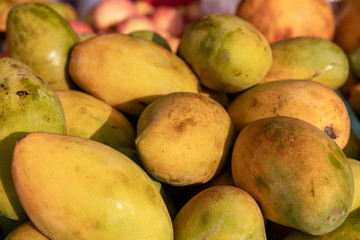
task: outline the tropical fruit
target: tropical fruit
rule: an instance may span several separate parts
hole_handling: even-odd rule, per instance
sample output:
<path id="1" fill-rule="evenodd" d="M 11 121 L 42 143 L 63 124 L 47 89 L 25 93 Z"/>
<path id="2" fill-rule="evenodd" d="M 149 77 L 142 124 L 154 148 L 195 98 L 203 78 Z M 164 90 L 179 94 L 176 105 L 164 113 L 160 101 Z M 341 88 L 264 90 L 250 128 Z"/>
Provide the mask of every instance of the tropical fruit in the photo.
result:
<path id="1" fill-rule="evenodd" d="M 317 37 L 329 40 L 333 39 L 335 31 L 335 17 L 331 5 L 325 0 L 304 0 L 300 1 L 278 0 L 241 0 L 238 6 L 235 14 L 253 25 L 263 33 L 266 38 L 271 44 L 280 41 L 296 37 L 307 36 Z"/>
<path id="2" fill-rule="evenodd" d="M 255 200 L 246 192 L 237 187 L 229 186 L 214 186 L 206 189 L 197 194 L 189 201 L 185 205 L 178 213 L 174 220 L 174 240 L 204 239 L 211 240 L 245 239 L 252 240 L 265 240 L 266 236 L 263 216 L 259 207 Z"/>
<path id="3" fill-rule="evenodd" d="M 354 194 L 354 182 L 351 168 L 347 158 L 338 145 L 325 133 L 313 125 L 300 119 L 282 116 L 277 116 L 257 120 L 249 124 L 240 132 L 234 145 L 232 157 L 232 171 L 235 185 L 247 192 L 260 204 L 263 213 L 266 218 L 276 223 L 294 228 L 311 235 L 321 235 L 331 232 L 341 225 L 349 214 Z"/>
<path id="4" fill-rule="evenodd" d="M 348 159 L 352 170 L 354 181 L 354 195 L 351 208 L 350 210 L 349 217 L 353 217 L 360 218 L 360 161 L 355 159 L 349 158 Z"/>
<path id="5" fill-rule="evenodd" d="M 40 232 L 39 231 L 34 225 L 32 222 L 28 221 L 28 222 L 22 224 L 15 229 L 9 234 L 6 236 L 5 240 L 50 240 Z"/>
<path id="6" fill-rule="evenodd" d="M 286 116 L 298 118 L 308 122 L 317 127 L 331 137 L 339 146 L 342 150 L 347 145 L 350 135 L 351 128 L 349 114 L 345 105 L 339 95 L 330 88 L 320 83 L 310 80 L 284 80 L 280 81 L 273 81 L 258 85 L 237 96 L 230 104 L 227 110 L 234 124 L 237 134 L 248 124 L 253 121 L 263 118 L 277 116 Z"/>
<path id="7" fill-rule="evenodd" d="M 289 234 L 284 240 L 341 240 L 353 240 L 360 239 L 360 219 L 356 218 L 347 218 L 342 225 L 341 224 L 338 228 L 331 232 L 320 236 L 312 236 L 308 234 L 304 233 L 300 231 L 295 231 Z"/>
<path id="8" fill-rule="evenodd" d="M 35 72 L 55 90 L 75 89 L 76 86 L 69 76 L 67 67 L 69 59 L 69 55 L 72 48 L 79 40 L 77 36 L 65 19 L 52 9 L 44 4 L 36 3 L 26 3 L 17 5 L 10 11 L 7 21 L 7 28 L 6 33 L 9 56 L 22 62 L 29 66 Z"/>
<path id="9" fill-rule="evenodd" d="M 133 239 L 156 240 L 168 240 L 173 239 L 173 231 L 171 219 L 165 204 L 158 190 L 147 174 L 136 164 L 130 159 L 116 150 L 104 144 L 88 139 L 72 136 L 41 132 L 35 132 L 28 134 L 16 143 L 14 150 L 11 166 L 15 186 L 20 200 L 26 212 L 33 223 L 42 233 L 50 239 L 108 239 Z"/>
<path id="10" fill-rule="evenodd" d="M 139 116 L 146 106 L 159 97 L 173 92 L 177 92 L 181 91 L 199 93 L 199 82 L 196 76 L 186 64 L 186 63 L 177 56 L 156 43 L 148 40 L 133 36 L 117 33 L 94 36 L 93 37 L 76 45 L 72 51 L 69 68 L 70 74 L 76 83 L 86 92 L 116 108 L 127 115 Z"/>
<path id="11" fill-rule="evenodd" d="M 121 112 L 104 102 L 86 93 L 75 90 L 64 90 L 60 91 L 55 91 L 63 108 L 66 122 L 66 131 L 68 135 L 76 136 L 98 141 L 116 149 L 123 147 L 135 148 L 134 140 L 136 135 L 134 128 L 130 122 Z"/>
<path id="12" fill-rule="evenodd" d="M 137 128 L 137 136 L 135 140 L 136 147 L 140 158 L 146 170 L 157 179 L 170 185 L 181 186 L 206 183 L 220 171 L 231 152 L 232 145 L 235 138 L 234 127 L 228 114 L 224 108 L 219 103 L 212 99 L 203 95 L 194 93 L 179 92 L 166 95 L 157 99 L 144 110 L 139 118 Z"/>
<path id="13" fill-rule="evenodd" d="M 205 86 L 211 89 L 222 92 L 231 93 L 242 91 L 256 85 L 265 75 L 271 66 L 272 56 L 270 45 L 260 31 L 246 21 L 236 16 L 228 14 L 211 14 L 202 17 L 193 23 L 187 29 L 183 35 L 178 50 L 178 55 L 188 63 L 199 78 L 200 82 Z"/>
<path id="14" fill-rule="evenodd" d="M 319 38 L 311 37 L 298 37 L 277 42 L 271 45 L 273 57 L 272 64 L 267 74 L 260 82 L 260 84 L 271 81 L 293 79 L 303 79 L 312 80 L 323 84 L 333 89 L 337 89 L 346 83 L 349 73 L 349 61 L 347 56 L 343 50 L 338 45 L 331 41 Z"/>
<path id="15" fill-rule="evenodd" d="M 62 107 L 53 89 L 27 66 L 20 61 L 10 58 L 0 58 L 0 103 L 1 107 L 0 120 L 1 126 L 0 139 L 0 215 L 13 219 L 21 219 L 26 218 L 26 214 L 23 209 L 18 199 L 13 183 L 10 167 L 11 157 L 14 146 L 17 140 L 24 136 L 27 132 L 42 131 L 62 134 L 66 134 L 65 119 Z"/>

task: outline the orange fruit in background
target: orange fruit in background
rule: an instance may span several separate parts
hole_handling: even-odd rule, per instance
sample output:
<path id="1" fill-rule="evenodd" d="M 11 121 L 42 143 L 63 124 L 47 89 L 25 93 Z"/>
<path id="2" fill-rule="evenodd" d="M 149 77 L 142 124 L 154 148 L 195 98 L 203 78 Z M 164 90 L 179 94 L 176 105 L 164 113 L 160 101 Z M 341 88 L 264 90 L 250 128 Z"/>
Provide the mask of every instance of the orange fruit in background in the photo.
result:
<path id="1" fill-rule="evenodd" d="M 296 37 L 307 36 L 317 37 L 329 40 L 332 40 L 335 32 L 335 17 L 331 5 L 325 0 L 251 0 L 242 0 L 238 6 L 236 11 L 236 15 L 244 19 L 252 24 L 262 32 L 271 44 L 283 40 Z"/>
<path id="2" fill-rule="evenodd" d="M 360 29 L 359 25 L 360 19 L 360 0 L 351 0 L 350 3 L 349 9 L 347 13 L 339 23 L 336 29 L 334 40 L 338 45 L 344 49 L 344 51 L 348 53 L 354 50 L 358 46 L 360 46 Z"/>

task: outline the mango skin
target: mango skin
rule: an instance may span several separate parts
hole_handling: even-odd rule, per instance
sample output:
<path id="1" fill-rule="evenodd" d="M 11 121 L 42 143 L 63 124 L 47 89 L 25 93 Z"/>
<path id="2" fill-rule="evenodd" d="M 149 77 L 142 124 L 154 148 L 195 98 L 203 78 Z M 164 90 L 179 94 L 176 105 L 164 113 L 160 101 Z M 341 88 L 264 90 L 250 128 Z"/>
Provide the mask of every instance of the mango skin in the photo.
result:
<path id="1" fill-rule="evenodd" d="M 330 233 L 319 236 L 312 236 L 299 231 L 295 231 L 289 234 L 284 240 L 341 240 L 352 240 L 359 239 L 360 237 L 360 219 L 356 218 L 347 218 L 342 225 L 341 225 L 336 229 Z"/>
<path id="2" fill-rule="evenodd" d="M 257 120 L 249 124 L 240 132 L 234 145 L 232 157 L 232 172 L 235 185 L 248 192 L 260 205 L 263 213 L 266 218 L 279 224 L 295 228 L 311 235 L 320 235 L 325 234 L 335 229 L 343 223 L 350 211 L 354 193 L 354 186 L 353 177 L 350 165 L 345 155 L 336 143 L 323 132 L 311 124 L 296 118 L 280 116 Z"/>
<path id="3" fill-rule="evenodd" d="M 216 101 L 200 94 L 184 92 L 179 92 L 166 95 L 158 99 L 148 106 L 142 113 L 139 118 L 137 126 L 137 136 L 135 140 L 136 149 L 143 164 L 148 173 L 160 181 L 175 186 L 185 186 L 206 183 L 221 171 L 228 157 L 231 153 L 231 149 L 235 138 L 234 128 L 230 118 L 224 108 Z"/>
<path id="4" fill-rule="evenodd" d="M 50 240 L 40 232 L 39 231 L 34 225 L 32 222 L 29 221 L 22 224 L 12 231 L 10 234 L 6 236 L 5 240 Z"/>
<path id="5" fill-rule="evenodd" d="M 352 170 L 354 181 L 354 195 L 352 205 L 350 210 L 349 217 L 353 217 L 360 218 L 360 161 L 355 159 L 349 158 L 348 159 Z"/>
<path id="6" fill-rule="evenodd" d="M 227 110 L 233 122 L 238 133 L 248 124 L 253 121 L 263 118 L 277 116 L 286 116 L 298 118 L 314 125 L 329 135 L 339 146 L 342 150 L 346 146 L 349 140 L 351 127 L 349 115 L 346 106 L 336 92 L 322 84 L 311 80 L 284 80 L 280 81 L 273 81 L 258 85 L 239 95 L 232 101 Z"/>
<path id="7" fill-rule="evenodd" d="M 202 17 L 193 23 L 185 32 L 180 42 L 177 54 L 187 62 L 198 76 L 201 83 L 208 88 L 222 92 L 230 93 L 239 92 L 249 88 L 257 84 L 265 75 L 269 69 L 272 61 L 272 55 L 270 45 L 260 31 L 244 20 L 236 16 L 228 14 L 211 14 Z"/>
<path id="8" fill-rule="evenodd" d="M 215 186 L 206 189 L 200 192 L 187 202 L 174 219 L 174 232 L 175 240 L 194 240 L 198 239 L 215 240 L 245 239 L 250 240 L 265 240 L 266 236 L 263 216 L 259 207 L 255 200 L 246 192 L 237 187 L 229 186 Z"/>
<path id="9" fill-rule="evenodd" d="M 135 130 L 128 119 L 121 112 L 104 102 L 86 93 L 75 90 L 64 90 L 56 92 L 64 111 L 66 123 L 66 131 L 68 135 L 82 137 L 103 143 L 116 149 L 123 147 L 135 148 L 134 139 L 135 141 Z"/>
<path id="10" fill-rule="evenodd" d="M 168 240 L 173 239 L 173 232 L 172 223 L 167 209 L 158 190 L 149 177 L 141 168 L 130 159 L 116 150 L 104 144 L 91 140 L 73 136 L 40 132 L 28 133 L 24 138 L 18 141 L 14 149 L 11 167 L 15 185 L 20 200 L 34 225 L 46 236 L 51 239 L 102 239 L 107 240 L 128 239 L 130 235 L 132 239 L 157 240 Z"/>
<path id="11" fill-rule="evenodd" d="M 271 46 L 273 57 L 271 66 L 267 74 L 260 82 L 260 84 L 271 81 L 279 80 L 298 79 L 306 79 L 315 81 L 323 84 L 332 89 L 337 89 L 343 85 L 346 81 L 349 73 L 349 62 L 346 54 L 338 45 L 331 41 L 319 38 L 311 37 L 299 37 L 281 41 L 273 44 Z"/>
<path id="12" fill-rule="evenodd" d="M 11 155 L 16 142 L 19 138 L 23 137 L 26 133 L 36 131 L 43 131 L 64 134 L 66 133 L 64 112 L 58 98 L 50 86 L 37 75 L 28 66 L 17 60 L 10 58 L 0 58 L 0 103 L 1 107 L 0 118 L 1 127 L 0 136 L 0 214 L 15 220 L 26 218 L 26 214 L 23 209 L 18 199 L 13 183 L 10 167 Z"/>
<path id="13" fill-rule="evenodd" d="M 10 11 L 7 21 L 7 28 L 6 33 L 9 56 L 24 63 L 30 67 L 55 90 L 77 89 L 77 87 L 71 79 L 68 72 L 68 64 L 70 52 L 73 46 L 79 42 L 79 39 L 66 20 L 45 4 L 35 3 L 26 3 L 17 5 Z"/>
<path id="14" fill-rule="evenodd" d="M 70 74 L 79 87 L 86 92 L 116 108 L 126 114 L 138 117 L 144 109 L 149 104 L 159 97 L 170 93 L 182 91 L 198 93 L 200 90 L 200 85 L 196 76 L 186 64 L 186 63 L 177 56 L 156 43 L 148 40 L 137 37 L 124 34 L 112 33 L 93 37 L 78 44 L 74 48 L 71 55 L 69 70 Z"/>

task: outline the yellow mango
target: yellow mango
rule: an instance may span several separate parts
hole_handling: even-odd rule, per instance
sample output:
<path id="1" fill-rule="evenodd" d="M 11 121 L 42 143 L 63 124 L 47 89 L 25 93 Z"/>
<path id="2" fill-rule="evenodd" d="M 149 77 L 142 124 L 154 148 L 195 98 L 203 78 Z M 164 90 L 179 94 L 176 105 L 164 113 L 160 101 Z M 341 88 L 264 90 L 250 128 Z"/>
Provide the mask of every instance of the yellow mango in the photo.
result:
<path id="1" fill-rule="evenodd" d="M 32 222 L 28 221 L 28 222 L 22 224 L 15 229 L 8 235 L 6 236 L 5 240 L 50 240 L 40 232 L 39 231 L 34 225 Z"/>
<path id="2" fill-rule="evenodd" d="M 183 35 L 178 48 L 178 55 L 187 62 L 198 76 L 200 81 L 204 86 L 217 91 L 229 93 L 239 92 L 258 84 L 265 75 L 269 69 L 272 61 L 272 55 L 270 46 L 263 34 L 252 25 L 241 18 L 230 14 L 210 14 L 200 18 L 189 26 Z"/>
<path id="3" fill-rule="evenodd" d="M 165 204 L 158 190 L 148 175 L 136 164 L 130 159 L 116 150 L 104 144 L 88 139 L 72 136 L 40 132 L 35 132 L 28 134 L 16 143 L 14 150 L 11 166 L 15 186 L 20 200 L 26 212 L 33 223 L 39 230 L 50 239 L 95 240 L 139 239 L 146 240 L 173 240 L 173 231 L 171 219 Z"/>
<path id="4" fill-rule="evenodd" d="M 275 116 L 286 116 L 298 118 L 308 122 L 314 125 L 329 135 L 342 149 L 347 145 L 350 135 L 350 118 L 346 107 L 341 98 L 337 95 L 335 91 L 328 87 L 315 81 L 303 80 L 283 80 L 270 82 L 258 85 L 239 95 L 231 102 L 227 110 L 233 122 L 238 133 L 248 124 L 253 121 L 263 118 Z"/>
<path id="5" fill-rule="evenodd" d="M 340 46 L 329 40 L 312 37 L 299 37 L 297 38 L 293 38 L 274 43 L 271 46 L 273 58 L 271 66 L 264 78 L 260 82 L 260 84 L 271 81 L 294 79 L 303 79 L 312 80 L 323 84 L 333 89 L 337 89 L 346 83 L 349 72 L 349 62 L 347 56 Z"/>
<path id="6" fill-rule="evenodd" d="M 0 215 L 16 220 L 26 218 L 26 214 L 23 209 L 16 194 L 11 174 L 10 165 L 11 157 L 14 146 L 17 140 L 24 136 L 27 132 L 42 131 L 64 134 L 66 133 L 64 112 L 58 98 L 52 88 L 44 81 L 31 69 L 20 61 L 10 58 L 0 58 L 0 126 L 1 124 L 0 136 Z"/>
<path id="7" fill-rule="evenodd" d="M 70 74 L 74 80 L 82 89 L 95 97 L 100 99 L 124 113 L 130 115 L 139 116 L 146 106 L 159 97 L 173 92 L 177 92 L 181 91 L 199 93 L 199 81 L 195 75 L 183 60 L 155 42 L 141 38 L 124 34 L 114 33 L 96 36 L 81 42 L 75 46 L 72 52 L 70 60 L 69 69 Z"/>
<path id="8" fill-rule="evenodd" d="M 230 118 L 225 109 L 216 101 L 200 94 L 192 93 L 179 92 L 166 95 L 157 99 L 144 110 L 139 118 L 137 128 L 137 136 L 135 140 L 136 148 L 140 158 L 146 170 L 157 179 L 170 185 L 181 186 L 199 184 L 208 182 L 212 178 L 221 170 L 231 152 L 232 145 L 235 138 L 234 128 Z"/>
<path id="9" fill-rule="evenodd" d="M 197 194 L 185 204 L 174 219 L 174 232 L 175 240 L 191 240 L 195 239 L 218 240 L 240 239 L 255 240 L 265 240 L 266 236 L 263 216 L 259 207 L 255 200 L 246 192 L 237 187 L 229 186 L 215 186 L 206 189 Z"/>
<path id="10" fill-rule="evenodd" d="M 356 159 L 348 158 L 352 171 L 354 180 L 354 195 L 352 205 L 350 210 L 349 217 L 355 217 L 360 218 L 360 161 Z"/>
<path id="11" fill-rule="evenodd" d="M 55 91 L 60 101 L 64 111 L 66 124 L 66 130 L 68 135 L 76 136 L 94 140 L 103 143 L 116 149 L 122 147 L 126 147 L 135 148 L 134 139 L 135 141 L 135 130 L 128 119 L 121 112 L 104 102 L 84 92 L 73 90 L 65 90 L 61 91 Z"/>
<path id="12" fill-rule="evenodd" d="M 239 134 L 234 145 L 232 157 L 232 172 L 235 185 L 246 191 L 260 204 L 264 217 L 276 223 L 294 228 L 311 235 L 321 235 L 331 232 L 341 225 L 349 214 L 354 194 L 354 182 L 351 168 L 346 156 L 335 142 L 326 134 L 310 123 L 293 117 L 277 116 L 257 120 L 247 125 Z"/>

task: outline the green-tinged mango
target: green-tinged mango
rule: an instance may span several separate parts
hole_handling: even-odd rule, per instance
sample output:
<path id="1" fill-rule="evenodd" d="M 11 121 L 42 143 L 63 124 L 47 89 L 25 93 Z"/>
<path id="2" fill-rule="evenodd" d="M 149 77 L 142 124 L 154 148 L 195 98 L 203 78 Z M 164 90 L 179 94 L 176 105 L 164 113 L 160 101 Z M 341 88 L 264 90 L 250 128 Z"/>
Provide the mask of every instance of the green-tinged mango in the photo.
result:
<path id="1" fill-rule="evenodd" d="M 45 81 L 55 90 L 75 89 L 76 85 L 71 79 L 68 72 L 68 68 L 69 57 L 71 50 L 79 41 L 78 37 L 67 21 L 52 9 L 44 4 L 36 3 L 25 3 L 14 6 L 9 14 L 7 21 L 7 28 L 6 33 L 9 56 L 26 64 L 30 67 Z"/>
<path id="2" fill-rule="evenodd" d="M 217 101 L 197 93 L 181 92 L 169 94 L 159 98 L 149 105 L 142 113 L 139 118 L 137 126 L 137 136 L 135 140 L 136 148 L 142 163 L 147 171 L 154 177 L 162 182 L 176 186 L 185 186 L 206 183 L 220 172 L 229 156 L 235 139 L 235 131 L 233 125 L 229 116 L 225 109 Z"/>
<path id="3" fill-rule="evenodd" d="M 168 209 L 170 215 L 172 219 L 174 218 L 177 213 L 177 210 L 175 205 L 173 201 L 169 195 L 166 191 L 163 186 L 163 183 L 159 181 L 153 177 L 149 174 L 148 174 L 157 188 L 161 195 Z M 141 167 L 145 172 L 146 170 L 142 164 L 140 159 L 135 149 L 122 147 L 118 149 L 121 153 L 122 153 L 128 157 Z"/>
<path id="4" fill-rule="evenodd" d="M 75 90 L 64 90 L 60 91 L 55 91 L 60 101 L 64 111 L 66 123 L 66 128 L 67 134 L 94 140 L 103 143 L 116 149 L 122 147 L 135 148 L 134 140 L 136 135 L 135 130 L 128 119 L 119 111 L 106 103 L 86 93 Z"/>
<path id="5" fill-rule="evenodd" d="M 200 89 L 198 80 L 196 76 L 182 59 L 158 44 L 154 42 L 141 38 L 129 35 L 117 33 L 112 33 L 93 37 L 76 45 L 72 51 L 69 68 L 71 76 L 81 89 L 111 105 L 128 115 L 139 116 L 146 106 L 159 97 L 170 93 L 183 91 L 198 93 Z"/>
<path id="6" fill-rule="evenodd" d="M 10 58 L 0 58 L 0 122 L 1 126 L 0 137 L 0 214 L 12 219 L 21 219 L 27 217 L 18 199 L 13 183 L 10 167 L 11 157 L 14 146 L 17 140 L 24 136 L 27 132 L 42 131 L 64 134 L 66 133 L 64 112 L 58 98 L 52 88 L 27 66 L 20 61 Z"/>
<path id="7" fill-rule="evenodd" d="M 146 39 L 154 42 L 158 44 L 168 50 L 171 51 L 171 49 L 167 41 L 161 36 L 157 33 L 153 31 L 147 30 L 138 30 L 140 31 L 136 31 L 129 33 L 130 35 Z"/>
<path id="8" fill-rule="evenodd" d="M 338 45 L 331 41 L 314 37 L 298 37 L 274 43 L 271 46 L 273 57 L 271 66 L 266 76 L 261 80 L 260 84 L 271 81 L 279 80 L 298 79 L 303 79 L 312 80 L 323 84 L 333 89 L 337 89 L 343 85 L 346 81 L 349 73 L 349 63 L 347 55 Z"/>
<path id="9" fill-rule="evenodd" d="M 347 218 L 342 225 L 341 225 L 333 231 L 329 233 L 319 236 L 312 236 L 308 234 L 304 233 L 300 231 L 295 231 L 289 234 L 284 240 L 356 240 L 360 239 L 360 219 L 356 218 Z"/>
<path id="10" fill-rule="evenodd" d="M 232 157 L 232 172 L 235 185 L 246 191 L 260 204 L 264 217 L 276 223 L 294 228 L 311 235 L 320 235 L 328 233 L 340 226 L 349 214 L 354 194 L 354 182 L 351 168 L 349 162 L 339 146 L 325 133 L 310 123 L 293 117 L 277 116 L 257 120 L 247 125 L 239 134 L 234 145 Z"/>
<path id="11" fill-rule="evenodd" d="M 353 74 L 358 78 L 360 78 L 360 46 L 357 47 L 349 53 L 349 59 L 350 69 Z"/>
<path id="12" fill-rule="evenodd" d="M 146 172 L 130 159 L 118 151 L 104 144 L 88 139 L 72 136 L 42 132 L 28 133 L 24 138 L 18 141 L 15 147 L 11 164 L 11 168 L 17 193 L 22 204 L 33 224 L 46 236 L 50 239 L 93 240 L 114 240 L 123 239 L 156 240 L 173 240 L 173 229 L 171 219 L 166 206 L 158 190 Z"/>
<path id="13" fill-rule="evenodd" d="M 356 159 L 348 158 L 352 171 L 354 180 L 354 194 L 352 204 L 349 215 L 349 217 L 353 217 L 360 218 L 360 161 Z"/>
<path id="14" fill-rule="evenodd" d="M 269 69 L 272 61 L 272 54 L 270 45 L 262 33 L 249 23 L 241 18 L 230 14 L 210 14 L 200 18 L 187 28 L 181 40 L 177 54 L 187 62 L 198 76 L 201 83 L 208 88 L 222 92 L 231 93 L 242 91 L 255 85 L 261 81 Z"/>
<path id="15" fill-rule="evenodd" d="M 174 232 L 175 240 L 198 240 L 202 239 L 211 240 L 229 240 L 231 239 L 262 240 L 266 239 L 264 220 L 263 216 L 259 207 L 255 200 L 246 192 L 234 186 L 215 186 L 206 189 L 200 192 L 187 202 L 174 219 Z"/>
<path id="16" fill-rule="evenodd" d="M 233 122 L 238 133 L 248 124 L 253 121 L 263 118 L 275 116 L 286 116 L 298 118 L 308 122 L 314 125 L 327 134 L 343 149 L 347 145 L 350 135 L 351 125 L 348 111 L 343 101 L 335 91 L 328 87 L 320 83 L 310 80 L 283 80 L 281 81 L 273 81 L 258 85 L 240 94 L 232 101 L 227 110 Z"/>
<path id="17" fill-rule="evenodd" d="M 48 238 L 41 233 L 32 222 L 29 221 L 22 224 L 15 229 L 8 235 L 6 237 L 4 240 L 49 240 L 49 238 Z"/>

